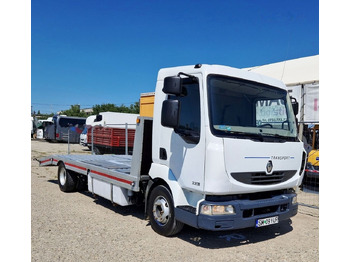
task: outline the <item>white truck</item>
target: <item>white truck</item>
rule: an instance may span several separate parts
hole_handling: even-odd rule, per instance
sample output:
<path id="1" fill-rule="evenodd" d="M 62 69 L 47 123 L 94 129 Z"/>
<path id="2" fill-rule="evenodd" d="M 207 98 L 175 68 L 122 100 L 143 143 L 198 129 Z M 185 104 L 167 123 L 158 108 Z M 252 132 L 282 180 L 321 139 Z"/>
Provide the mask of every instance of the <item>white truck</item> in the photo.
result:
<path id="1" fill-rule="evenodd" d="M 136 120 L 139 115 L 137 114 L 126 113 L 112 112 L 102 112 L 97 115 L 94 115 L 87 117 L 84 129 L 80 136 L 80 145 L 86 146 L 95 151 L 93 153 L 100 154 L 107 151 L 107 153 L 120 151 L 119 143 L 112 143 L 117 139 L 120 143 L 119 139 L 123 140 L 124 144 L 126 138 L 125 133 L 135 133 L 136 124 Z M 96 142 L 92 144 L 93 133 L 94 133 L 94 140 Z M 130 139 L 130 143 L 132 144 L 133 135 Z M 108 132 L 110 137 L 107 140 Z M 125 144 L 124 146 L 124 153 L 125 151 Z M 112 127 L 114 131 L 111 130 Z"/>
<path id="2" fill-rule="evenodd" d="M 153 230 L 162 235 L 169 236 L 178 233 L 185 224 L 198 228 L 215 231 L 264 226 L 276 224 L 297 214 L 298 207 L 295 189 L 302 183 L 306 156 L 302 142 L 298 139 L 295 113 L 298 108 L 297 103 L 292 103 L 284 84 L 280 81 L 251 72 L 219 65 L 195 65 L 160 69 L 156 85 L 153 117 L 139 117 L 136 130 L 133 155 L 55 155 L 39 159 L 40 165 L 58 165 L 58 185 L 63 192 L 81 190 L 87 187 L 89 191 L 122 206 L 143 203 Z"/>
<path id="3" fill-rule="evenodd" d="M 87 143 L 87 137 L 88 127 L 96 124 L 96 122 L 94 122 L 96 119 L 96 115 L 90 115 L 92 116 L 88 116 L 86 119 L 84 128 L 81 134 L 80 135 L 80 145 L 89 147 L 90 150 L 91 146 L 91 145 Z"/>

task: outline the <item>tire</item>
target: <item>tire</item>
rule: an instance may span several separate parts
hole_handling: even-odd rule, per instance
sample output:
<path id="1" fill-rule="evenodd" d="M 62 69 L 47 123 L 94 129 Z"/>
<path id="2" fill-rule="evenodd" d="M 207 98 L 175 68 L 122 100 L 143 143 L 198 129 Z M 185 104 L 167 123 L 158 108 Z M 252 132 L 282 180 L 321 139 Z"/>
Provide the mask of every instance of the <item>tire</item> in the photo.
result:
<path id="1" fill-rule="evenodd" d="M 165 236 L 171 236 L 176 234 L 180 232 L 185 224 L 176 220 L 174 213 L 174 206 L 172 196 L 169 190 L 164 185 L 159 185 L 154 188 L 151 192 L 149 199 L 148 206 L 148 216 L 149 216 L 152 229 L 159 234 Z"/>
<path id="2" fill-rule="evenodd" d="M 58 182 L 60 190 L 64 192 L 75 192 L 77 187 L 77 179 L 76 175 L 66 169 L 64 164 L 62 163 L 59 164 L 58 173 Z"/>
<path id="3" fill-rule="evenodd" d="M 101 155 L 101 151 L 98 147 L 94 146 L 93 149 L 94 154 L 97 155 Z"/>

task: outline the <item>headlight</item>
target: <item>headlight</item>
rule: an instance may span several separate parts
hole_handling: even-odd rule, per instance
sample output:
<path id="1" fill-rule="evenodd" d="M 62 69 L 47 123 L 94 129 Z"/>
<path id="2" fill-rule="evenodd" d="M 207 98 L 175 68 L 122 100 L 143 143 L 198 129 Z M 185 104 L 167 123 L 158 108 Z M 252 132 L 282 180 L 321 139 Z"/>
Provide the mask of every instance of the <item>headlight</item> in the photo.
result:
<path id="1" fill-rule="evenodd" d="M 297 196 L 296 196 L 292 198 L 292 204 L 297 204 Z"/>
<path id="2" fill-rule="evenodd" d="M 201 212 L 199 213 L 206 215 L 231 215 L 236 214 L 234 207 L 231 205 L 202 205 L 201 208 Z"/>

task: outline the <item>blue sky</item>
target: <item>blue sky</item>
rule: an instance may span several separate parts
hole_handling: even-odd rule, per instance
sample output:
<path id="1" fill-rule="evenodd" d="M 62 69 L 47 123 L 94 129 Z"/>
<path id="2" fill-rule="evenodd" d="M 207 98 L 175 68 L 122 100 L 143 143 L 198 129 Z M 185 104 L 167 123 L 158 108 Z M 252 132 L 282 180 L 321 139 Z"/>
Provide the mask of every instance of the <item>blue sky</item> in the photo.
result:
<path id="1" fill-rule="evenodd" d="M 319 54 L 319 4 L 316 0 L 272 1 L 190 1 L 130 0 L 126 1 L 112 0 L 31 0 L 31 100 L 32 110 L 49 113 L 67 109 L 74 104 L 80 104 L 83 109 L 98 104 L 109 103 L 126 105 L 138 101 L 141 92 L 153 92 L 159 68 L 200 63 L 205 64 L 220 64 L 240 68 L 260 65 Z"/>

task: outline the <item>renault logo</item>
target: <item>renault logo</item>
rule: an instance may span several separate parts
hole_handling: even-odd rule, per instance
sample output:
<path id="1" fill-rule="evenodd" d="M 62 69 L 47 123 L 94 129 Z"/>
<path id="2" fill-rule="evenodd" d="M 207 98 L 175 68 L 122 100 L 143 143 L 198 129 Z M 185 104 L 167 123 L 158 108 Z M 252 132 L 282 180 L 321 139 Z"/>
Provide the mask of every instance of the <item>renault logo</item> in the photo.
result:
<path id="1" fill-rule="evenodd" d="M 266 166 L 266 173 L 269 174 L 270 174 L 273 168 L 273 165 L 271 160 L 269 160 Z"/>

